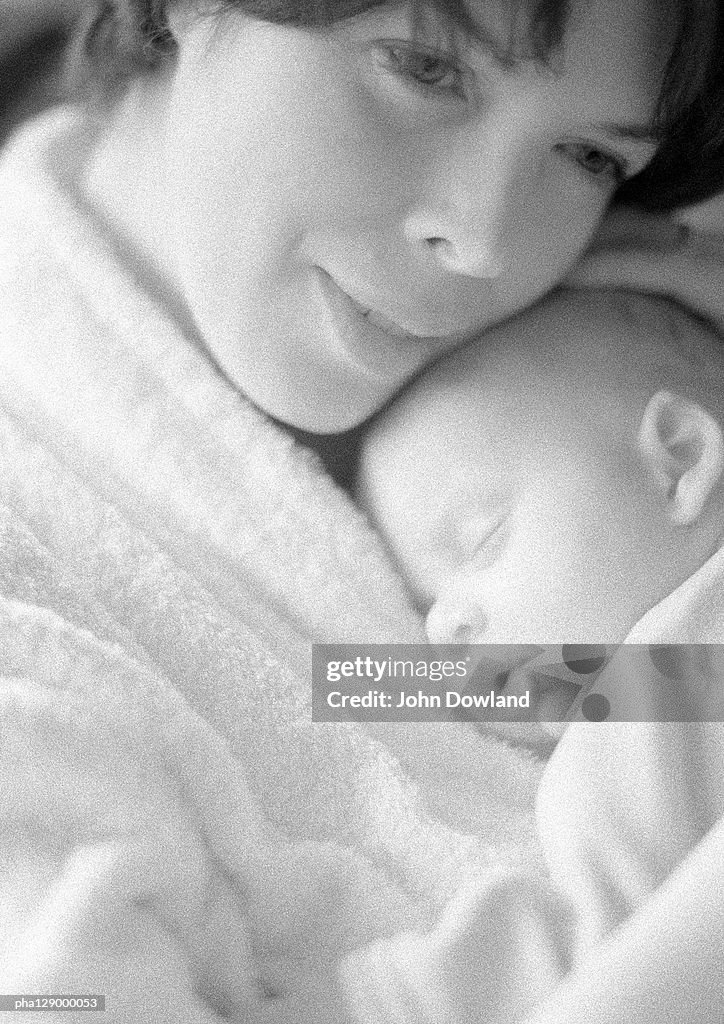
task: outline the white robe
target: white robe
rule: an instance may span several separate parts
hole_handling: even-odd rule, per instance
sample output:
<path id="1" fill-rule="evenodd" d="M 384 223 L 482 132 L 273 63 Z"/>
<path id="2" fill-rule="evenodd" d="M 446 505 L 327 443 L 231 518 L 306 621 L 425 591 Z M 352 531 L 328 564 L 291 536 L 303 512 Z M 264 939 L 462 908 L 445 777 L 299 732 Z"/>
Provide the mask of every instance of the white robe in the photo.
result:
<path id="1" fill-rule="evenodd" d="M 321 961 L 403 928 L 430 924 L 462 884 L 498 869 L 541 866 L 532 808 L 542 762 L 461 725 L 377 726 L 311 722 L 309 669 L 311 642 L 423 642 L 423 627 L 381 542 L 345 493 L 327 477 L 317 459 L 261 414 L 219 375 L 193 330 L 180 324 L 142 285 L 136 267 L 72 188 L 73 164 L 83 155 L 84 123 L 76 111 L 59 109 L 26 128 L 0 158 L 0 730 L 0 886 L 0 992 L 62 983 L 78 992 L 104 984 L 118 1020 L 158 1019 L 169 991 L 143 995 L 133 976 L 158 978 L 166 958 L 180 991 L 164 1019 L 187 1022 L 203 1012 L 190 979 L 221 991 L 234 976 L 232 951 L 275 949 Z M 255 999 L 247 968 L 237 965 L 242 991 Z"/>

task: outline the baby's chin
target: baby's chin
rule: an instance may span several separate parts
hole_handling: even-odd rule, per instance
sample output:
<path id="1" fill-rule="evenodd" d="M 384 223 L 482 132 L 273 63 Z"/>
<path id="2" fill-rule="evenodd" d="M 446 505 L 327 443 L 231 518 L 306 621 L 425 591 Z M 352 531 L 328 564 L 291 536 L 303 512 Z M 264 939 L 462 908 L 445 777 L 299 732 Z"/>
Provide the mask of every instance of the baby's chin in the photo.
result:
<path id="1" fill-rule="evenodd" d="M 552 754 L 568 723 L 561 722 L 537 723 L 476 722 L 473 727 L 481 736 L 492 738 L 503 743 L 512 748 L 523 751 L 541 760 L 547 760 Z"/>

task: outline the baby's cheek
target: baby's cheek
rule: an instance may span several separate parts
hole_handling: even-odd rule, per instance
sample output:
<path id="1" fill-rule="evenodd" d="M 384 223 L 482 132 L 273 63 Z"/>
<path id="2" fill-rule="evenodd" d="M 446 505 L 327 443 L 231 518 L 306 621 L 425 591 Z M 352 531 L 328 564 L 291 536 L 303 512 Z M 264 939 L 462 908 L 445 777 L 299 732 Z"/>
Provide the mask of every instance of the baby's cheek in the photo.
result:
<path id="1" fill-rule="evenodd" d="M 355 492 L 358 503 L 369 517 L 411 590 L 420 608 L 429 608 L 441 572 L 436 564 L 435 549 L 429 538 L 430 496 L 422 491 L 412 471 L 403 467 L 415 461 L 404 446 L 399 446 L 402 456 L 392 451 L 389 442 L 391 436 L 374 435 L 362 456 Z"/>

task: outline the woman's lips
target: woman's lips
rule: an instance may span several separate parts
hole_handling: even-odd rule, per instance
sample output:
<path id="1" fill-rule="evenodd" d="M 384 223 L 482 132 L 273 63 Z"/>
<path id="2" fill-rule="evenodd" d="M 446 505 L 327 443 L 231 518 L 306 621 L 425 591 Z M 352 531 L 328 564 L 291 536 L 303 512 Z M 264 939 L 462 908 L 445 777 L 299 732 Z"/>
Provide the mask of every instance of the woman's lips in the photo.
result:
<path id="1" fill-rule="evenodd" d="M 422 331 L 415 331 L 407 330 L 394 320 L 382 313 L 357 301 L 345 292 L 355 306 L 366 321 L 379 328 L 392 337 L 415 342 L 427 341 L 441 345 L 446 344 L 446 337 L 427 334 Z"/>
<path id="2" fill-rule="evenodd" d="M 401 382 L 443 351 L 456 345 L 462 338 L 456 335 L 436 336 L 412 333 L 390 318 L 353 298 L 336 283 L 332 277 L 320 268 L 315 268 L 321 294 L 322 304 L 341 354 L 367 372 L 382 379 L 390 379 Z"/>

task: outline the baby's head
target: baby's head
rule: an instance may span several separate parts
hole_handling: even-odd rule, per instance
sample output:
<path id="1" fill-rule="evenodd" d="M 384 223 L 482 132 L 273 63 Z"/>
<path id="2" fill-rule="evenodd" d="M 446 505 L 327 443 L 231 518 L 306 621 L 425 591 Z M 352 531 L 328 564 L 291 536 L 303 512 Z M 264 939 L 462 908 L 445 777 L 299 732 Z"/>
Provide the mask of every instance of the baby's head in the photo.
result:
<path id="1" fill-rule="evenodd" d="M 433 642 L 464 640 L 497 643 L 618 643 L 642 615 L 694 572 L 722 544 L 724 532 L 724 347 L 712 333 L 675 305 L 632 293 L 560 293 L 444 360 L 417 381 L 374 425 L 362 459 L 359 495 L 380 528 L 428 618 L 428 632 Z"/>

